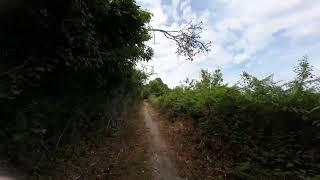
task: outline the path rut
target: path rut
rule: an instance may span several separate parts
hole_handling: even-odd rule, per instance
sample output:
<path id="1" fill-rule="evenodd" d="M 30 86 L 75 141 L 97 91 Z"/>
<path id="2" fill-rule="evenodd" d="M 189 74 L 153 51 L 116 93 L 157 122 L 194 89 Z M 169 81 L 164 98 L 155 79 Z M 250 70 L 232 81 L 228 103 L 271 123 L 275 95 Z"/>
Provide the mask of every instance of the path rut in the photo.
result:
<path id="1" fill-rule="evenodd" d="M 159 124 L 155 121 L 154 120 L 150 114 L 149 108 L 149 104 L 146 102 L 144 102 L 143 111 L 144 117 L 144 121 L 149 131 L 151 137 L 149 147 L 150 160 L 152 168 L 152 174 L 154 179 L 157 180 L 174 180 L 179 179 L 177 175 L 177 171 L 175 167 L 174 162 L 170 157 L 170 151 L 167 146 L 165 141 L 162 137 L 159 128 Z"/>

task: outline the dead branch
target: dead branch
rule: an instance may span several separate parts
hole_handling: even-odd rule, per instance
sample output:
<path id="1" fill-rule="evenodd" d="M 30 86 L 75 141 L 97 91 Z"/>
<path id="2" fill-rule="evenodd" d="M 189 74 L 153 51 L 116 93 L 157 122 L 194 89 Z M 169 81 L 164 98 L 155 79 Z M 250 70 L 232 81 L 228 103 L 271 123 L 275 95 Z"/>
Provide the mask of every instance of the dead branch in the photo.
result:
<path id="1" fill-rule="evenodd" d="M 195 56 L 200 53 L 208 53 L 210 50 L 211 45 L 211 41 L 207 42 L 202 41 L 201 38 L 201 34 L 203 30 L 203 24 L 202 22 L 194 24 L 193 24 L 191 20 L 186 26 L 187 27 L 180 29 L 182 30 L 167 30 L 151 28 L 149 29 L 150 31 L 163 33 L 164 36 L 169 39 L 174 41 L 178 47 L 176 53 L 179 55 L 186 57 L 187 60 L 193 61 Z"/>

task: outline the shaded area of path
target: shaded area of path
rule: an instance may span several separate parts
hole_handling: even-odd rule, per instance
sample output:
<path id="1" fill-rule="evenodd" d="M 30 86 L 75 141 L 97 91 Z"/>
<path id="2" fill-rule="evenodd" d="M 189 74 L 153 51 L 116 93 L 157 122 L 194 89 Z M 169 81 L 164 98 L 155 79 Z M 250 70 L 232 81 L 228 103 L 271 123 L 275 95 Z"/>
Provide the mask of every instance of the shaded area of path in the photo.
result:
<path id="1" fill-rule="evenodd" d="M 13 167 L 7 160 L 0 160 L 0 180 L 7 180 L 26 179 L 24 174 L 19 171 L 18 170 L 18 169 Z"/>
<path id="2" fill-rule="evenodd" d="M 125 124 L 118 130 L 111 134 L 97 137 L 96 142 L 90 145 L 84 144 L 81 151 L 75 148 L 74 156 L 63 162 L 57 174 L 47 175 L 42 175 L 37 179 L 63 179 L 78 180 L 82 179 L 95 180 L 106 180 L 110 179 L 115 180 L 179 180 L 177 167 L 176 162 L 175 152 L 169 145 L 165 136 L 166 131 L 161 128 L 162 126 L 159 120 L 159 117 L 155 116 L 155 111 L 147 102 L 143 102 L 132 115 L 125 117 Z M 0 167 L 0 180 L 2 179 L 1 175 L 5 175 Z"/>
<path id="3" fill-rule="evenodd" d="M 170 157 L 170 151 L 167 146 L 165 141 L 162 137 L 160 132 L 158 123 L 155 121 L 153 119 L 150 115 L 149 110 L 149 104 L 146 102 L 144 102 L 143 111 L 144 117 L 144 121 L 149 131 L 151 138 L 149 143 L 149 147 L 150 163 L 152 167 L 152 175 L 155 180 L 174 180 L 179 179 L 177 176 L 177 171 L 175 167 L 174 163 Z"/>
<path id="4" fill-rule="evenodd" d="M 113 134 L 111 136 L 101 137 L 97 143 L 97 144 L 87 148 L 86 153 L 81 155 L 76 159 L 65 162 L 65 167 L 63 175 L 51 178 L 52 179 L 81 180 L 136 180 L 148 180 L 152 179 L 150 170 L 148 148 L 150 140 L 148 136 L 149 132 L 143 121 L 143 113 L 142 106 L 137 107 L 137 111 L 131 115 L 124 117 L 126 121 L 126 124 Z M 41 179 L 50 179 L 47 176 Z"/>
<path id="5" fill-rule="evenodd" d="M 7 163 L 3 161 L 0 161 L 0 180 L 12 180 L 17 179 L 11 175 L 15 173 L 13 173 L 11 172 L 13 171 L 7 168 Z"/>

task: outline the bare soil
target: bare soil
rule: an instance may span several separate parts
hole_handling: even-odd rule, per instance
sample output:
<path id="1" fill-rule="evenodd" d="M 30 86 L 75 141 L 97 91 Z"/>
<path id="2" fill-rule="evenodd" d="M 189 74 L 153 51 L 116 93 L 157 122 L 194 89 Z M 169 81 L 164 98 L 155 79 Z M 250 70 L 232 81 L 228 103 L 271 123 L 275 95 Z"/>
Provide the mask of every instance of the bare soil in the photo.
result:
<path id="1" fill-rule="evenodd" d="M 168 118 L 165 114 L 161 113 L 146 102 L 144 102 L 139 109 L 128 121 L 127 127 L 123 127 L 119 132 L 110 137 L 106 137 L 98 146 L 90 148 L 89 153 L 75 161 L 68 162 L 66 166 L 65 172 L 61 177 L 53 179 L 84 179 L 141 180 L 195 180 L 226 179 L 225 167 L 224 158 L 213 159 L 209 152 L 204 151 L 206 142 L 204 142 L 200 131 L 195 129 L 188 120 L 180 120 Z"/>
<path id="2" fill-rule="evenodd" d="M 133 116 L 128 119 L 126 127 L 121 128 L 119 132 L 110 137 L 105 138 L 102 143 L 100 143 L 98 147 L 92 148 L 90 153 L 78 160 L 73 162 L 69 162 L 63 176 L 58 178 L 60 179 L 99 180 L 139 180 L 151 180 L 151 173 L 149 163 L 148 147 L 150 138 L 146 135 L 148 132 L 143 121 L 143 115 L 141 111 L 137 111 Z"/>
<path id="3" fill-rule="evenodd" d="M 190 180 L 212 180 L 229 179 L 227 176 L 227 168 L 230 161 L 224 151 L 222 142 L 216 139 L 205 139 L 200 129 L 193 126 L 191 119 L 186 119 L 172 118 L 165 114 L 159 111 L 152 107 L 149 108 L 151 116 L 158 121 L 159 127 L 162 134 L 168 146 L 168 149 L 171 149 L 175 158 L 176 167 L 178 171 L 178 175 L 183 179 Z M 212 144 L 216 147 L 207 147 L 209 143 L 211 146 Z"/>
<path id="4" fill-rule="evenodd" d="M 177 175 L 177 171 L 175 167 L 174 161 L 172 159 L 172 150 L 168 149 L 168 146 L 167 146 L 165 141 L 162 136 L 162 133 L 160 132 L 158 122 L 153 119 L 154 118 L 150 116 L 150 107 L 148 103 L 144 101 L 144 121 L 146 125 L 147 128 L 149 129 L 148 134 L 151 138 L 151 140 L 149 146 L 150 161 L 151 163 L 153 179 L 158 180 L 171 180 L 180 179 Z"/>
<path id="5" fill-rule="evenodd" d="M 96 147 L 92 147 L 86 155 L 75 161 L 68 162 L 64 174 L 59 179 L 95 179 L 130 180 L 175 180 L 179 179 L 172 150 L 166 145 L 166 141 L 163 137 L 163 133 L 160 131 L 158 121 L 153 118 L 150 114 L 151 108 L 147 102 L 144 102 L 134 116 L 127 121 L 127 126 L 122 128 L 119 132 L 111 137 L 108 137 Z"/>

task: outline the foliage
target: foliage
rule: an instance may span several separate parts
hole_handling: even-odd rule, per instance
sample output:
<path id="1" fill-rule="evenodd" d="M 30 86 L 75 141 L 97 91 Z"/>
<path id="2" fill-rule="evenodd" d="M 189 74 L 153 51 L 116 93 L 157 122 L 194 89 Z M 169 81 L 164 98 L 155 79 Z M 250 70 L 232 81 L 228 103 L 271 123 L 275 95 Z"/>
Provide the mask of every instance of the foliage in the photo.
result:
<path id="1" fill-rule="evenodd" d="M 149 60 L 154 52 L 144 44 L 150 37 L 145 24 L 149 22 L 151 15 L 147 12 L 139 8 L 133 0 L 119 0 L 115 1 L 103 0 L 60 0 L 50 1 L 33 0 L 29 1 L 19 1 L 4 3 L 6 11 L 1 12 L 0 45 L 1 56 L 0 69 L 0 142 L 0 154 L 26 170 L 39 173 L 44 162 L 55 159 L 57 152 L 67 144 L 71 145 L 86 141 L 100 133 L 114 129 L 121 123 L 118 118 L 121 113 L 126 111 L 124 107 L 130 107 L 141 94 L 143 80 L 147 77 L 133 68 L 138 60 Z"/>
<path id="2" fill-rule="evenodd" d="M 273 75 L 269 76 L 263 79 L 259 79 L 247 73 L 243 73 L 241 83 L 234 86 L 230 86 L 223 84 L 221 71 L 217 70 L 212 73 L 202 70 L 200 81 L 188 81 L 188 85 L 177 87 L 165 93 L 157 98 L 153 97 L 152 102 L 159 106 L 163 110 L 167 111 L 172 116 L 187 116 L 192 117 L 195 126 L 205 130 L 207 137 L 214 139 L 222 139 L 225 143 L 228 151 L 234 159 L 233 169 L 230 173 L 243 179 L 254 179 L 258 176 L 272 178 L 281 178 L 286 177 L 290 179 L 302 179 L 308 177 L 319 177 L 320 168 L 319 164 L 320 160 L 320 126 L 319 122 L 320 114 L 320 93 L 310 84 L 306 86 L 306 82 L 310 82 L 314 77 L 312 74 L 312 68 L 305 57 L 295 70 L 297 76 L 294 80 L 283 85 L 279 85 L 273 81 Z"/>
<path id="3" fill-rule="evenodd" d="M 152 80 L 146 85 L 144 87 L 143 92 L 143 96 L 146 98 L 151 95 L 153 95 L 157 97 L 162 95 L 168 91 L 169 89 L 167 85 L 163 83 L 164 82 L 160 79 L 162 78 L 157 78 L 153 80 Z"/>

